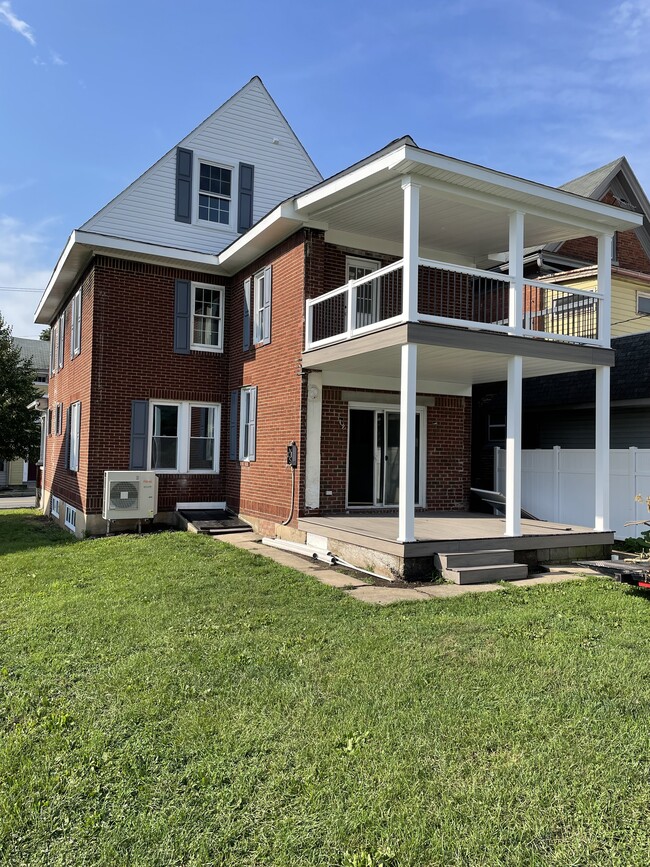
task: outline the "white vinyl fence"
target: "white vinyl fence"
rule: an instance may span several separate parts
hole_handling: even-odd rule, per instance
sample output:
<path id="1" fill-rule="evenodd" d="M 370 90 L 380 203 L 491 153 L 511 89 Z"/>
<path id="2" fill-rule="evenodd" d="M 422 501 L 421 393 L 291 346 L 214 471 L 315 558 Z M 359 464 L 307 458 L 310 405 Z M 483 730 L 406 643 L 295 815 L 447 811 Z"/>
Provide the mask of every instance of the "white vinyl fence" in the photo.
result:
<path id="1" fill-rule="evenodd" d="M 574 524 L 593 528 L 595 520 L 595 452 L 590 449 L 562 449 L 557 446 L 551 449 L 522 450 L 522 508 L 541 519 Z M 639 493 L 644 499 L 650 495 L 650 449 L 610 449 L 610 522 L 617 539 L 638 535 L 649 528 L 642 525 L 624 527 L 626 522 L 650 518 L 645 502 L 637 503 L 634 498 Z M 495 490 L 505 494 L 505 449 L 495 448 Z"/>

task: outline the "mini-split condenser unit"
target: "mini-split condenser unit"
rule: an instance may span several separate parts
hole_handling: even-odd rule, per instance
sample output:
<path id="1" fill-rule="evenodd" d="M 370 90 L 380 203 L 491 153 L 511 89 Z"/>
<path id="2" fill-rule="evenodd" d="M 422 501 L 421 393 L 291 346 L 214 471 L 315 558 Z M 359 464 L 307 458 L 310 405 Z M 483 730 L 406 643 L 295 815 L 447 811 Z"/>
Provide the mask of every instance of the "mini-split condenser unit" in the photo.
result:
<path id="1" fill-rule="evenodd" d="M 157 511 L 158 480 L 154 471 L 105 471 L 104 479 L 103 518 L 109 521 L 123 519 L 148 519 L 153 518 Z"/>

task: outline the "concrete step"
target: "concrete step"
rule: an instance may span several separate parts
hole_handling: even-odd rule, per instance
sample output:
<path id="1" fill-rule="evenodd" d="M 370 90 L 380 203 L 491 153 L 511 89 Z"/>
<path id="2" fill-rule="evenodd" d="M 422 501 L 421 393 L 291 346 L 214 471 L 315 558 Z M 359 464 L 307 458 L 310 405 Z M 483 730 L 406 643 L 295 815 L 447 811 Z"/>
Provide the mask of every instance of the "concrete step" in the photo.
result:
<path id="1" fill-rule="evenodd" d="M 469 584 L 490 583 L 502 581 L 525 579 L 529 573 L 526 564 L 502 564 L 462 567 L 451 569 L 443 569 L 443 578 L 458 584 Z"/>
<path id="2" fill-rule="evenodd" d="M 497 549 L 493 550 L 480 550 L 468 552 L 441 553 L 436 555 L 436 567 L 442 571 L 447 568 L 454 569 L 462 567 L 489 565 L 499 565 L 510 564 L 514 562 L 514 551 L 506 549 Z"/>

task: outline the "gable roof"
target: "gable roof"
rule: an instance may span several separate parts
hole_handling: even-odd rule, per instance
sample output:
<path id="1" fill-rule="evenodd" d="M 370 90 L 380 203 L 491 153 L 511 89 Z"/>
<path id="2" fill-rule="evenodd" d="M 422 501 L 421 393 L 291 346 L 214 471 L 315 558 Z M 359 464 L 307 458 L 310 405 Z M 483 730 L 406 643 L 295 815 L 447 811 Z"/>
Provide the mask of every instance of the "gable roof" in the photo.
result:
<path id="1" fill-rule="evenodd" d="M 45 340 L 13 337 L 12 338 L 13 343 L 20 351 L 23 358 L 31 359 L 34 367 L 37 371 L 42 370 L 47 370 L 49 367 L 50 342 Z"/>
<path id="2" fill-rule="evenodd" d="M 195 159 L 224 166 L 232 170 L 232 179 L 235 190 L 240 163 L 255 165 L 254 219 L 258 219 L 280 201 L 321 180 L 321 174 L 259 77 L 255 76 L 81 226 L 81 230 L 147 243 L 154 243 L 202 253 L 217 253 L 238 236 L 235 225 L 192 221 L 187 223 L 174 220 L 174 207 L 176 184 L 176 153 L 178 147 L 191 150 Z"/>
<path id="3" fill-rule="evenodd" d="M 620 157 L 611 162 L 587 173 L 560 186 L 559 188 L 590 198 L 599 197 L 607 191 L 608 185 L 612 178 L 618 173 L 624 161 L 626 162 L 625 157 Z"/>

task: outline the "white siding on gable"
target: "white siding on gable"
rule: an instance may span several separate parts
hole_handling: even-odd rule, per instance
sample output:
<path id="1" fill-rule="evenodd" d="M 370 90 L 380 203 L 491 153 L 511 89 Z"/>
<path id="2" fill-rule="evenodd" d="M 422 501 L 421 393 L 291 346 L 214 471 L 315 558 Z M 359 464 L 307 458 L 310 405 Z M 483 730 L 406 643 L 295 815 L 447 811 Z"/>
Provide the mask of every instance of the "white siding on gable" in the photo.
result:
<path id="1" fill-rule="evenodd" d="M 259 79 L 255 78 L 178 145 L 194 151 L 192 222 L 188 224 L 175 221 L 175 191 L 176 147 L 80 228 L 87 231 L 207 253 L 218 253 L 238 237 L 236 219 L 239 162 L 252 164 L 255 168 L 253 214 L 255 222 L 282 201 L 319 182 L 321 177 Z M 232 168 L 232 215 L 230 228 L 198 220 L 197 186 L 198 182 L 198 161 L 202 159 Z"/>

